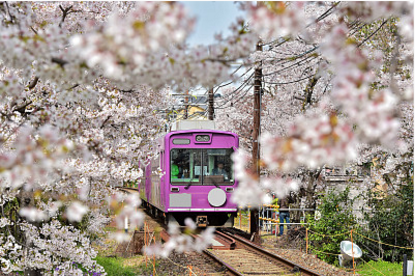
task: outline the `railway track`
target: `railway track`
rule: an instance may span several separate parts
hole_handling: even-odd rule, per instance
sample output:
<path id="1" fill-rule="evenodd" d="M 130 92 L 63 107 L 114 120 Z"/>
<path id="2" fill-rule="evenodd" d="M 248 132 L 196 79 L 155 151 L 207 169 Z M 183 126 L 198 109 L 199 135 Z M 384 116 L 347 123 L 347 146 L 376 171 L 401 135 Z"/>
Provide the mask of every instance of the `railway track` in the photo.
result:
<path id="1" fill-rule="evenodd" d="M 129 193 L 138 193 L 138 189 L 136 188 L 120 187 L 116 187 L 116 189 L 117 189 L 124 192 Z"/>
<path id="2" fill-rule="evenodd" d="M 291 261 L 268 251 L 262 248 L 241 237 L 228 232 L 225 230 L 219 230 L 215 233 L 218 238 L 215 240 L 219 242 L 224 239 L 228 241 L 232 241 L 233 245 L 229 245 L 225 243 L 224 247 L 231 248 L 227 250 L 213 246 L 204 253 L 214 258 L 228 268 L 228 269 L 232 274 L 227 275 L 262 275 L 266 276 L 283 275 L 305 275 L 316 276 L 321 274 L 318 273 L 296 264 Z"/>
<path id="3" fill-rule="evenodd" d="M 203 251 L 204 254 L 224 267 L 223 271 L 212 274 L 206 273 L 204 275 L 213 275 L 217 276 L 233 275 L 258 276 L 256 275 L 270 276 L 291 275 L 314 276 L 323 276 L 314 271 L 308 269 L 263 248 L 236 234 L 229 232 L 228 229 L 224 228 L 215 231 L 215 240 L 209 248 Z M 138 192 L 136 188 L 132 188 L 120 187 L 119 190 L 128 193 Z M 170 238 L 166 230 L 160 232 L 160 237 L 166 241 Z"/>
<path id="4" fill-rule="evenodd" d="M 215 231 L 215 240 L 209 248 L 202 252 L 221 265 L 225 268 L 222 272 L 212 274 L 206 273 L 203 275 L 233 275 L 243 275 L 247 276 L 252 275 L 274 276 L 289 275 L 316 276 L 322 276 L 321 274 L 296 264 L 293 262 L 266 250 L 237 235 L 232 234 L 223 229 Z M 161 235 L 163 240 L 168 240 L 168 235 L 166 231 Z"/>

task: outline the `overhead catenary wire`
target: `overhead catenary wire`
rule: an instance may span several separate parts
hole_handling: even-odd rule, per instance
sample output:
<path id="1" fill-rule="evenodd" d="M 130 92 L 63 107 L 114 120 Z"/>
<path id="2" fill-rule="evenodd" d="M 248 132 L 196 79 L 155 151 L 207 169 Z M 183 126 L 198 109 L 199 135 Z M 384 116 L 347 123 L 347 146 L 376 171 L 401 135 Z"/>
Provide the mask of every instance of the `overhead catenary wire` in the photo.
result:
<path id="1" fill-rule="evenodd" d="M 264 65 L 268 62 L 274 60 L 278 61 L 280 65 L 291 63 L 290 65 L 268 73 L 263 74 L 263 83 L 269 85 L 285 85 L 303 81 L 312 77 L 312 75 L 295 80 L 286 82 L 276 82 L 268 79 L 267 77 L 287 71 L 293 68 L 293 67 L 302 65 L 306 62 L 311 62 L 319 58 L 319 56 L 313 53 L 321 46 L 315 45 L 314 47 L 303 52 L 294 55 L 289 58 L 274 58 L 266 59 Z M 247 85 L 247 83 L 251 80 L 253 73 L 249 77 L 241 82 L 243 83 L 236 89 L 228 94 L 236 98 L 235 102 L 238 102 L 249 93 L 244 89 Z M 275 52 L 279 54 L 284 54 L 284 53 L 276 51 L 276 48 L 288 42 L 293 38 L 287 36 L 285 37 L 280 37 L 271 42 L 263 44 L 265 46 L 271 46 L 266 50 Z M 311 23 L 306 26 L 307 28 L 316 23 L 327 18 L 329 16 L 333 14 L 333 12 L 340 2 L 336 2 L 328 9 L 318 17 Z M 357 31 L 356 28 L 360 29 L 364 27 L 359 21 L 355 21 L 351 26 L 349 35 L 353 35 Z M 222 88 L 230 85 L 235 84 L 235 80 L 232 80 L 214 87 L 215 94 Z M 238 67 L 232 74 L 233 75 L 237 74 L 247 63 L 240 63 Z M 247 74 L 251 72 L 252 68 L 251 66 L 240 76 L 238 76 L 238 80 L 242 78 Z M 227 103 L 223 102 L 216 106 L 214 108 L 224 109 Z M 324 90 L 326 92 L 329 86 L 327 85 Z M 287 52 L 287 57 L 290 56 Z M 370 38 L 369 36 L 365 41 Z M 295 59 L 296 62 L 292 63 Z"/>
<path id="2" fill-rule="evenodd" d="M 327 10 L 321 15 L 312 23 L 306 26 L 308 27 L 323 20 L 332 14 L 333 10 L 340 4 L 340 1 L 336 2 Z"/>
<path id="3" fill-rule="evenodd" d="M 245 88 L 250 82 L 243 82 L 241 86 L 240 86 L 236 89 L 229 93 L 224 96 L 223 100 L 226 101 L 233 99 L 235 97 L 236 97 L 242 93 Z M 221 106 L 223 106 L 222 104 Z"/>
<path id="4" fill-rule="evenodd" d="M 285 63 L 287 63 L 291 61 L 297 60 L 297 59 L 302 57 L 315 51 L 320 47 L 318 46 L 314 46 L 314 47 L 306 51 L 304 51 L 301 53 L 297 54 L 293 56 L 292 54 L 288 54 L 286 55 L 290 57 L 283 58 L 270 58 L 265 61 L 268 61 L 276 60 L 278 59 L 278 61 L 285 61 Z M 273 52 L 279 54 L 284 54 L 286 53 L 278 52 L 274 51 L 276 50 L 270 50 Z"/>
<path id="5" fill-rule="evenodd" d="M 294 83 L 295 81 L 291 82 L 283 83 L 278 83 L 266 81 L 265 77 L 280 73 L 304 62 L 311 58 L 311 60 L 317 58 L 313 56 L 309 56 L 291 65 L 273 72 L 268 73 L 263 75 L 265 83 L 270 84 L 281 84 L 279 85 Z M 276 45 L 272 45 L 269 49 L 271 50 L 282 45 L 291 39 L 288 37 L 281 37 L 272 42 L 263 44 L 263 46 L 272 44 L 278 42 Z M 339 2 L 337 2 L 321 15 L 312 23 L 306 26 L 308 27 L 317 22 L 325 18 L 330 15 Z M 316 46 L 311 49 L 302 53 L 296 55 L 289 60 L 285 60 L 284 64 L 292 61 L 292 59 L 297 59 L 306 55 L 316 50 L 320 46 Z M 242 85 L 235 90 L 230 93 L 233 94 L 237 92 L 244 87 L 245 87 L 244 83 L 249 82 L 253 75 L 253 72 L 248 79 L 244 81 Z M 215 87 L 215 93 L 221 88 L 232 84 L 235 81 L 230 81 Z M 252 66 L 243 74 L 238 78 L 242 78 L 246 74 L 252 70 Z M 242 68 L 241 64 L 232 74 L 234 74 Z M 301 81 L 310 78 L 306 77 L 298 80 L 297 81 Z M 219 109 L 227 103 L 218 106 Z M 279 60 L 284 62 L 284 59 Z M 244 93 L 245 96 L 248 93 Z"/>
<path id="6" fill-rule="evenodd" d="M 332 14 L 333 11 L 337 6 L 340 2 L 335 2 L 331 7 L 318 17 L 306 26 L 305 29 L 306 29 L 315 24 L 323 20 Z M 286 36 L 284 37 L 280 37 L 269 42 L 263 44 L 263 46 L 268 46 L 279 41 L 280 42 L 276 45 L 271 46 L 270 49 L 275 48 L 273 47 L 278 47 L 287 42 L 292 38 L 290 36 Z"/>
<path id="7" fill-rule="evenodd" d="M 252 85 L 247 88 L 249 89 L 246 89 L 244 94 L 237 99 L 235 100 L 233 100 L 233 98 L 231 103 L 233 104 L 237 103 L 245 97 L 254 85 Z M 227 104 L 229 104 L 229 101 L 225 101 L 222 105 L 214 107 L 216 108 L 214 109 L 224 109 L 229 107 L 225 106 L 227 107 L 223 107 Z"/>
<path id="8" fill-rule="evenodd" d="M 242 90 L 245 86 L 249 84 L 250 78 L 251 80 L 254 75 L 254 73 L 252 73 L 248 78 L 246 81 L 242 82 L 242 84 L 236 89 L 231 92 L 227 95 L 228 98 L 233 95 L 235 95 L 238 91 Z M 223 106 L 227 103 L 225 101 L 225 103 L 217 107 L 219 107 Z"/>
<path id="9" fill-rule="evenodd" d="M 268 73 L 264 74 L 264 76 L 268 76 L 278 74 L 282 72 L 295 66 L 298 66 L 303 62 L 311 58 L 311 60 L 313 60 L 319 57 L 311 56 L 309 56 L 305 58 L 287 67 L 285 67 L 276 71 L 275 71 Z"/>
<path id="10" fill-rule="evenodd" d="M 286 82 L 276 83 L 278 82 L 272 82 L 264 80 L 264 83 L 268 84 L 281 85 L 290 84 L 300 82 L 304 80 L 307 80 L 314 76 L 314 74 L 313 74 L 311 75 L 310 75 L 306 77 L 295 80 L 294 81 Z"/>
<path id="11" fill-rule="evenodd" d="M 219 89 L 220 88 L 227 86 L 236 82 L 232 81 L 234 80 L 230 81 L 225 84 L 221 84 L 217 86 L 214 86 L 214 88 L 216 88 L 215 92 L 213 93 L 216 93 Z M 243 77 L 251 70 L 252 70 L 252 67 L 250 68 L 244 73 L 240 76 L 239 75 L 239 79 Z M 243 81 L 244 82 L 245 82 L 252 78 L 253 74 L 253 72 L 248 78 L 247 80 Z M 236 90 L 238 90 L 237 88 Z"/>

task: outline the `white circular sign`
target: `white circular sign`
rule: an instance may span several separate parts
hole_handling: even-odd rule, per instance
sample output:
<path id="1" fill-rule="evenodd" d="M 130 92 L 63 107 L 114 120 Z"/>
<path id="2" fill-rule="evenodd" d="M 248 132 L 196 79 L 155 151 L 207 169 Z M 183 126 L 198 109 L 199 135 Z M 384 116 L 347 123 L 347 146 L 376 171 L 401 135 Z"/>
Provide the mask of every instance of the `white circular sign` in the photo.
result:
<path id="1" fill-rule="evenodd" d="M 225 204 L 226 200 L 226 194 L 223 190 L 219 188 L 215 188 L 210 191 L 208 195 L 208 202 L 214 207 L 219 207 Z"/>

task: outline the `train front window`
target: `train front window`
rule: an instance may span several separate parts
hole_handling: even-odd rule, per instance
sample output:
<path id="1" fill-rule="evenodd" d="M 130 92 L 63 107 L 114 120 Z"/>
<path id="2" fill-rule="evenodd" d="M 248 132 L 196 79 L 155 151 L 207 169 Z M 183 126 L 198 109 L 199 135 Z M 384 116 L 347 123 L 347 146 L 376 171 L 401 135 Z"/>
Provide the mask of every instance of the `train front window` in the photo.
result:
<path id="1" fill-rule="evenodd" d="M 233 150 L 231 149 L 171 149 L 171 170 L 170 175 L 171 183 L 175 185 L 188 185 L 189 183 L 192 185 L 207 185 L 211 186 L 226 185 L 233 185 L 234 181 L 233 170 L 233 163 L 231 157 Z"/>
<path id="2" fill-rule="evenodd" d="M 202 154 L 201 150 L 195 149 L 173 149 L 171 152 L 171 183 L 186 183 L 193 182 L 197 183 L 201 181 L 201 177 L 202 159 Z"/>
<path id="3" fill-rule="evenodd" d="M 233 163 L 231 157 L 233 150 L 231 149 L 205 149 L 203 156 L 203 162 L 207 167 L 206 173 L 204 173 L 203 180 L 204 185 L 233 185 L 234 181 L 233 168 Z"/>

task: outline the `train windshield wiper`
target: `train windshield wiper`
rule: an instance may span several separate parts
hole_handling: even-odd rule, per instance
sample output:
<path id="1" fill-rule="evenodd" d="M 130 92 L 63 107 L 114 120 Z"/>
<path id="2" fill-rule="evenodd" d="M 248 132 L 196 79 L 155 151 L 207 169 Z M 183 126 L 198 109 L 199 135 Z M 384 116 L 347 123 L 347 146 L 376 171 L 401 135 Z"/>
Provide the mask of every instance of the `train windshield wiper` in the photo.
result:
<path id="1" fill-rule="evenodd" d="M 219 184 L 213 179 L 211 179 L 211 181 L 214 185 L 215 186 L 218 188 L 220 188 Z"/>
<path id="2" fill-rule="evenodd" d="M 192 180 L 195 178 L 191 178 L 189 182 L 184 188 L 184 189 L 188 189 L 192 184 Z"/>

